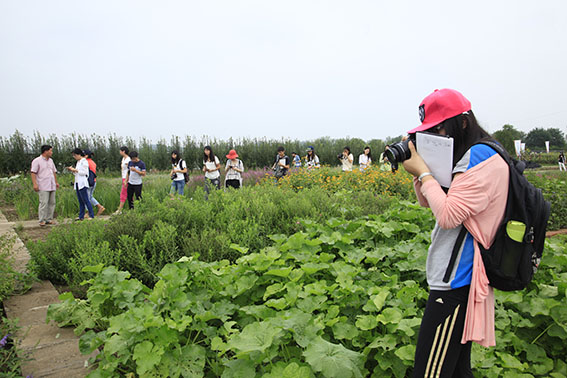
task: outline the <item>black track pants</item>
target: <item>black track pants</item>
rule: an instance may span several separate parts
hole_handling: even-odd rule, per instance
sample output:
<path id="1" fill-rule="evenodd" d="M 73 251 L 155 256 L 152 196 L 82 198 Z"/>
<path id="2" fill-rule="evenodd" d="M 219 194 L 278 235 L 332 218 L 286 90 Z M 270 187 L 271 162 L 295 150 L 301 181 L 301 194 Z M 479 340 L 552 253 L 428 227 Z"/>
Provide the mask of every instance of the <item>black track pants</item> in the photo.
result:
<path id="1" fill-rule="evenodd" d="M 426 306 L 419 333 L 416 351 L 413 377 L 443 377 L 473 377 L 470 364 L 471 342 L 461 344 L 469 290 L 469 285 L 455 290 L 443 291 L 431 290 Z"/>

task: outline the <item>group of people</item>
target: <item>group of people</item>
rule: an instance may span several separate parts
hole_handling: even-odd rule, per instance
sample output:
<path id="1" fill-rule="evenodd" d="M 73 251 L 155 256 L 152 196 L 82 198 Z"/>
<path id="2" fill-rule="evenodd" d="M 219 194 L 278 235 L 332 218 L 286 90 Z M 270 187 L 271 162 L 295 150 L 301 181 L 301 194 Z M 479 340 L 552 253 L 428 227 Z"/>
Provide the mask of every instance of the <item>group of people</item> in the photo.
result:
<path id="1" fill-rule="evenodd" d="M 476 143 L 491 137 L 478 123 L 472 111 L 470 102 L 458 91 L 443 88 L 434 92 L 425 98 L 419 106 L 421 125 L 409 131 L 409 135 L 423 131 L 451 137 L 455 140 L 453 151 L 453 178 L 449 188 L 442 188 L 411 142 L 407 143 L 411 154 L 403 163 L 405 170 L 414 176 L 415 191 L 420 204 L 431 208 L 436 220 L 427 257 L 426 276 L 430 290 L 417 341 L 413 373 L 414 377 L 434 376 L 441 377 L 473 377 L 471 369 L 471 341 L 488 347 L 495 345 L 494 314 L 494 293 L 488 282 L 480 253 L 480 244 L 487 248 L 491 245 L 504 215 L 509 181 L 509 166 L 491 146 Z M 53 193 L 58 186 L 55 167 L 51 159 L 51 146 L 42 146 L 42 155 L 32 162 L 32 178 L 35 190 L 40 192 L 40 224 L 52 223 L 54 200 Z M 123 179 L 120 210 L 126 198 L 132 208 L 131 196 L 141 197 L 142 179 L 146 171 L 145 165 L 138 158 L 137 153 L 121 147 Z M 85 207 L 94 216 L 88 192 L 88 162 L 83 151 L 77 149 L 72 152 L 77 162 L 77 166 L 68 168 L 75 176 L 75 187 L 83 216 Z M 209 186 L 220 188 L 220 161 L 208 145 L 204 148 L 203 167 L 207 191 Z M 240 188 L 243 166 L 235 151 L 231 150 L 227 156 L 226 171 L 226 185 Z M 187 168 L 175 150 L 172 154 L 172 191 L 182 192 L 184 184 L 175 182 L 184 180 Z M 279 147 L 273 166 L 275 177 L 284 177 L 290 168 L 290 160 L 283 147 Z M 353 156 L 348 147 L 337 158 L 341 161 L 344 171 L 352 170 Z M 321 163 L 311 146 L 305 159 L 307 168 L 317 168 Z M 358 161 L 363 170 L 372 163 L 370 148 L 366 148 Z M 460 252 L 448 269 L 455 248 Z M 458 239 L 464 226 L 467 232 L 464 239 Z M 300 164 L 293 153 L 293 166 Z"/>
<path id="2" fill-rule="evenodd" d="M 345 146 L 342 153 L 336 156 L 340 162 L 342 167 L 342 171 L 353 171 L 354 157 L 349 147 Z M 316 154 L 313 146 L 309 146 L 303 159 L 304 161 L 304 167 L 308 169 L 319 168 L 321 166 L 319 158 Z M 360 171 L 364 171 L 371 166 L 372 162 L 371 148 L 367 145 L 359 157 L 359 167 Z M 296 169 L 302 167 L 302 159 L 296 152 L 292 152 L 292 157 L 293 165 Z"/>

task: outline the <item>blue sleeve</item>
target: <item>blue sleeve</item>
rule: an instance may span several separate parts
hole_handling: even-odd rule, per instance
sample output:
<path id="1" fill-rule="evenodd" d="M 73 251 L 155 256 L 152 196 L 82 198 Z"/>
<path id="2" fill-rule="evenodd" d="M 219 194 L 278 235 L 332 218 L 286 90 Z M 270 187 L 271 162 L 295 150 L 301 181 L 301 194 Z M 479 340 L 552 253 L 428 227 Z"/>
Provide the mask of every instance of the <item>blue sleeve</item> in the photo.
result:
<path id="1" fill-rule="evenodd" d="M 144 171 L 146 170 L 146 166 L 144 162 L 142 161 L 140 161 L 139 164 L 139 170 Z"/>

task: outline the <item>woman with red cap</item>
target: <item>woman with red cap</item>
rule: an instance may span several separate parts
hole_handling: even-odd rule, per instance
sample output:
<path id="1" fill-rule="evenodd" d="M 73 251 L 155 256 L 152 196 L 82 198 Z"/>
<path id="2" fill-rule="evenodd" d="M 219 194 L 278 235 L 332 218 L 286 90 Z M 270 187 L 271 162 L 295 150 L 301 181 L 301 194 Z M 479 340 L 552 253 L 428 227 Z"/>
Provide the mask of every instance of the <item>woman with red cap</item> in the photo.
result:
<path id="1" fill-rule="evenodd" d="M 476 143 L 484 139 L 490 139 L 490 135 L 480 127 L 472 111 L 470 102 L 459 92 L 449 89 L 440 89 L 425 98 L 419 108 L 422 124 L 407 133 L 412 134 L 423 130 L 454 138 L 452 181 L 447 192 L 438 183 L 425 162 L 417 152 L 413 143 L 409 142 L 411 158 L 403 162 L 404 168 L 414 176 L 414 186 L 420 204 L 431 208 L 436 220 L 427 257 L 426 268 L 427 279 L 430 291 L 423 317 L 417 343 L 413 377 L 473 377 L 470 364 L 471 342 L 474 341 L 486 347 L 495 345 L 494 324 L 494 295 L 488 281 L 478 246 L 490 247 L 504 214 L 507 198 L 509 178 L 509 167 L 496 151 L 487 145 Z M 457 260 L 451 265 L 450 261 L 453 249 L 458 250 Z"/>
<path id="2" fill-rule="evenodd" d="M 240 188 L 242 185 L 242 178 L 241 174 L 243 173 L 244 169 L 242 161 L 238 159 L 238 155 L 233 148 L 226 156 L 228 160 L 227 161 L 225 169 L 226 174 L 225 179 L 225 187 L 232 187 L 236 189 Z"/>

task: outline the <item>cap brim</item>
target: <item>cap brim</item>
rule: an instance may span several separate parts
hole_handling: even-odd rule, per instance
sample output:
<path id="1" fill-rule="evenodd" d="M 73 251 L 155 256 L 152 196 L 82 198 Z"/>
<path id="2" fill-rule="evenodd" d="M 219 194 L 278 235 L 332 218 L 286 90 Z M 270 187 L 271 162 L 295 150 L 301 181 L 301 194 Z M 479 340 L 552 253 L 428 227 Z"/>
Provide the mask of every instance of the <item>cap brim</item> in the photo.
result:
<path id="1" fill-rule="evenodd" d="M 437 123 L 423 123 L 423 124 L 407 132 L 407 134 L 412 134 L 420 131 L 424 131 L 436 126 Z"/>

